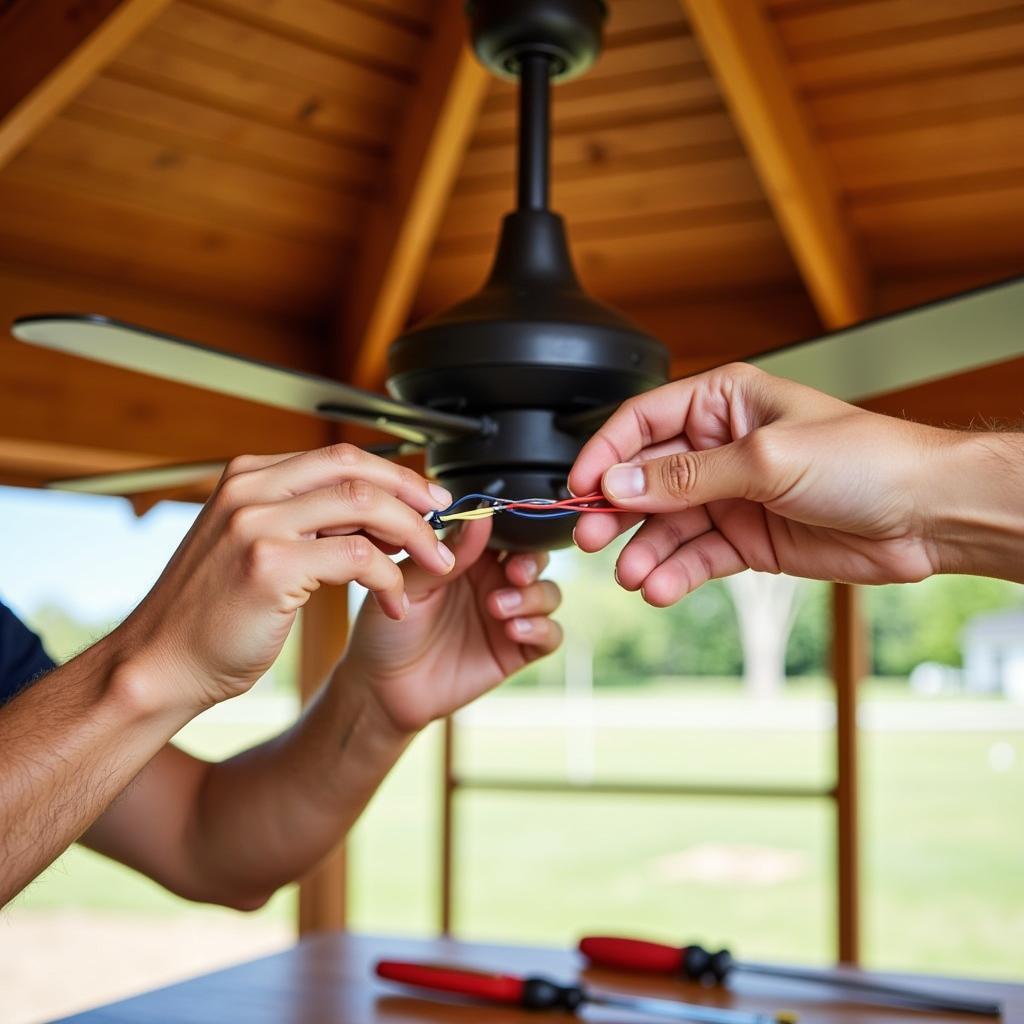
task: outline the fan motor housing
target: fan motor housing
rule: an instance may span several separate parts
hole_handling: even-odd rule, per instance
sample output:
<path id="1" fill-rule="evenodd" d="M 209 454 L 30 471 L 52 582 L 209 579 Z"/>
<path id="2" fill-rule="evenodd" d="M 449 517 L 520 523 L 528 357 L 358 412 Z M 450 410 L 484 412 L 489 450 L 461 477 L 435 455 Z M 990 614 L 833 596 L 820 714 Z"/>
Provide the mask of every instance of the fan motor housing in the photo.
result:
<path id="1" fill-rule="evenodd" d="M 484 434 L 431 444 L 427 450 L 427 469 L 455 494 L 484 493 L 499 497 L 560 499 L 568 496 L 566 480 L 584 438 L 559 426 L 563 418 L 619 402 L 664 383 L 668 372 L 668 350 L 625 317 L 588 296 L 579 286 L 572 268 L 561 217 L 548 211 L 519 211 L 506 216 L 495 266 L 484 289 L 466 301 L 410 330 L 391 345 L 388 390 L 400 399 L 443 411 L 486 418 L 489 428 Z M 573 520 L 536 521 L 503 516 L 495 521 L 495 543 L 509 549 L 564 546 L 570 542 Z"/>

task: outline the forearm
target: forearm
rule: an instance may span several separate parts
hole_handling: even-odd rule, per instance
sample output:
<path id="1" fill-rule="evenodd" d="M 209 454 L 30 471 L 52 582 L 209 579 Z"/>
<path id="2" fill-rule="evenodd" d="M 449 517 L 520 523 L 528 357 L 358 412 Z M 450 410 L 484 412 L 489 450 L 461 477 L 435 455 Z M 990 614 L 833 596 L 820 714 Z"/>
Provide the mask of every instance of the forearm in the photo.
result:
<path id="1" fill-rule="evenodd" d="M 70 845 L 99 817 L 112 801 L 191 715 L 173 710 L 154 699 L 154 683 L 143 666 L 121 652 L 115 633 L 30 687 L 0 712 L 0 906 L 4 905 Z"/>
<path id="2" fill-rule="evenodd" d="M 933 511 L 929 530 L 937 564 L 940 572 L 980 575 L 1024 582 L 1024 432 L 948 433 L 928 500 Z"/>
<path id="3" fill-rule="evenodd" d="M 191 866 L 204 897 L 248 909 L 261 905 L 277 888 L 303 875 L 317 864 L 349 830 L 412 737 L 397 731 L 382 713 L 361 680 L 348 675 L 343 661 L 334 677 L 295 726 L 277 738 L 219 764 L 209 766 L 195 800 L 186 841 Z"/>

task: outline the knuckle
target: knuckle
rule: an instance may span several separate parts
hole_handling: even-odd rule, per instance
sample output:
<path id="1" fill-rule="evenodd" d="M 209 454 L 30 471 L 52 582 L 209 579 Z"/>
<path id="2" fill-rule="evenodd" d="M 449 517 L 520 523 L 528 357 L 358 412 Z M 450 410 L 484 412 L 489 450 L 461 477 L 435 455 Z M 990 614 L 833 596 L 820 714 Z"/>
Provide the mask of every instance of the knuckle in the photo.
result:
<path id="1" fill-rule="evenodd" d="M 246 573 L 249 578 L 257 582 L 265 582 L 274 576 L 278 567 L 279 552 L 277 543 L 267 538 L 257 538 L 246 548 Z"/>
<path id="2" fill-rule="evenodd" d="M 410 468 L 392 464 L 396 473 L 399 485 L 405 489 L 412 489 L 425 486 L 426 482 L 424 478 Z"/>
<path id="3" fill-rule="evenodd" d="M 362 461 L 364 454 L 361 449 L 349 443 L 340 443 L 327 447 L 324 451 L 326 457 L 334 464 L 343 468 L 351 468 L 357 465 Z"/>
<path id="4" fill-rule="evenodd" d="M 343 543 L 344 556 L 355 566 L 360 567 L 366 566 L 371 561 L 375 548 L 367 538 L 360 536 L 346 537 Z"/>
<path id="5" fill-rule="evenodd" d="M 247 488 L 241 475 L 229 475 L 229 471 L 225 470 L 225 475 L 218 489 L 217 500 L 222 507 L 229 508 L 238 508 L 244 500 L 244 492 Z"/>
<path id="6" fill-rule="evenodd" d="M 249 471 L 255 467 L 257 461 L 254 455 L 238 455 L 229 460 L 225 468 L 223 476 L 225 480 L 229 480 Z"/>
<path id="7" fill-rule="evenodd" d="M 720 368 L 720 372 L 728 376 L 757 376 L 763 372 L 749 363 L 738 361 L 733 361 Z"/>
<path id="8" fill-rule="evenodd" d="M 676 497 L 685 497 L 694 491 L 698 483 L 698 462 L 693 452 L 682 452 L 668 456 L 660 462 L 658 471 L 661 478 L 661 483 L 666 493 Z"/>
<path id="9" fill-rule="evenodd" d="M 248 544 L 257 538 L 259 530 L 259 523 L 262 517 L 260 506 L 243 504 L 235 507 L 229 516 L 226 525 L 226 531 L 229 537 L 238 542 Z"/>
<path id="10" fill-rule="evenodd" d="M 377 496 L 377 490 L 372 484 L 365 480 L 356 478 L 342 482 L 338 487 L 338 492 L 341 499 L 348 504 L 359 507 L 365 507 L 373 504 Z"/>

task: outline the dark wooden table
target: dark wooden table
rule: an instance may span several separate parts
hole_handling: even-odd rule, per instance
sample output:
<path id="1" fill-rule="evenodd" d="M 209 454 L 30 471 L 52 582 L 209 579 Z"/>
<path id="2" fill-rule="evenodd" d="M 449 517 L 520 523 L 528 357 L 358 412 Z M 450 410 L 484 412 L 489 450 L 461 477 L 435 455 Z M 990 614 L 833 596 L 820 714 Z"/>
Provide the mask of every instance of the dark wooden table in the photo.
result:
<path id="1" fill-rule="evenodd" d="M 371 967 L 380 958 L 440 961 L 515 973 L 540 973 L 567 981 L 576 978 L 580 965 L 576 955 L 554 950 L 329 934 L 305 941 L 290 950 L 68 1018 L 64 1024 L 293 1024 L 519 1024 L 566 1020 L 561 1016 L 423 998 L 376 981 Z M 729 992 L 710 990 L 667 979 L 645 979 L 604 971 L 587 971 L 582 976 L 589 986 L 759 1011 L 789 1009 L 798 1013 L 803 1024 L 881 1024 L 916 1020 L 922 1024 L 991 1020 L 986 1018 L 903 1011 L 852 1003 L 838 991 L 766 979 L 736 977 Z M 1003 1021 L 1024 1022 L 1024 986 L 899 976 L 898 980 L 920 983 L 930 988 L 1000 1000 L 1004 1005 Z M 655 1019 L 593 1009 L 581 1014 L 585 1020 L 607 1024 L 637 1024 Z M 878 975 L 885 980 L 897 980 L 895 975 Z"/>

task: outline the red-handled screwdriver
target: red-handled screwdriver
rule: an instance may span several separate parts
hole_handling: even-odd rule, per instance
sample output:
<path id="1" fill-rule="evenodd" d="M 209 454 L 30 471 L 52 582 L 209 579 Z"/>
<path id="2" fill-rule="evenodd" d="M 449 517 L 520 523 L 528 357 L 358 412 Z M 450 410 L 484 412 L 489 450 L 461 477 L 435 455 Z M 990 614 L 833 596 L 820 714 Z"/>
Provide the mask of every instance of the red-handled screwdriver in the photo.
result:
<path id="1" fill-rule="evenodd" d="M 808 970 L 735 961 L 727 949 L 713 953 L 698 945 L 676 947 L 634 939 L 595 936 L 581 939 L 578 950 L 592 965 L 624 971 L 676 976 L 706 983 L 723 984 L 732 973 L 737 971 L 817 984 L 836 986 L 868 996 L 876 1000 L 919 1009 L 1000 1017 L 1001 1009 L 999 1003 L 968 997 L 952 996 L 858 978 Z"/>
<path id="2" fill-rule="evenodd" d="M 478 971 L 456 966 L 435 965 L 396 961 L 380 961 L 376 967 L 376 974 L 382 979 L 408 986 L 531 1010 L 560 1010 L 574 1012 L 586 1003 L 699 1024 L 793 1024 L 793 1015 L 772 1015 L 687 1004 L 673 1001 L 594 992 L 577 985 L 562 985 L 542 977 L 527 977 Z"/>

